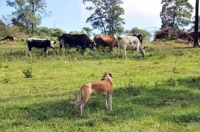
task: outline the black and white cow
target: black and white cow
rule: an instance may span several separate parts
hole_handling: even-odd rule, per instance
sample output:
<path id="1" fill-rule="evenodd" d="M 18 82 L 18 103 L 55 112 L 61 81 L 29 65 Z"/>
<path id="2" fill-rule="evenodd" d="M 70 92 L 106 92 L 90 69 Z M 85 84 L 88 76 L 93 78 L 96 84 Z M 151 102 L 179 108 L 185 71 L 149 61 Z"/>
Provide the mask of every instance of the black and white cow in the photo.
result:
<path id="1" fill-rule="evenodd" d="M 60 44 L 60 48 L 62 48 L 63 44 L 64 46 L 68 52 L 69 50 L 69 48 L 72 47 L 76 47 L 77 52 L 78 51 L 80 47 L 83 51 L 87 48 L 90 48 L 91 50 L 95 50 L 95 47 L 94 42 L 91 41 L 87 35 L 83 34 L 69 34 L 63 33 L 65 34 L 60 34 L 62 35 L 58 36 L 58 40 Z"/>
<path id="2" fill-rule="evenodd" d="M 133 36 L 137 37 L 139 40 L 142 46 L 143 36 L 143 35 L 139 33 L 134 33 Z"/>
<path id="3" fill-rule="evenodd" d="M 56 42 L 46 39 L 33 38 L 29 38 L 26 40 L 28 47 L 28 48 L 26 52 L 26 56 L 27 56 L 27 52 L 29 52 L 29 55 L 31 55 L 31 51 L 32 47 L 43 49 L 45 56 L 47 56 L 48 50 L 48 48 L 54 48 L 54 43 L 56 43 Z"/>

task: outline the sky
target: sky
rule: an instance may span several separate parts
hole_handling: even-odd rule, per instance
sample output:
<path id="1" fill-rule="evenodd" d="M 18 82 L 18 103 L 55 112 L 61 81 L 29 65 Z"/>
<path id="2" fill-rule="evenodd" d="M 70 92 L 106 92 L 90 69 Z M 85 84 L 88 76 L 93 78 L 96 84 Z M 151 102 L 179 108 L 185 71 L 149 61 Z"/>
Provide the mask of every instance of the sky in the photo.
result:
<path id="1" fill-rule="evenodd" d="M 59 28 L 64 31 L 68 33 L 71 31 L 80 31 L 84 27 L 89 27 L 92 29 L 91 23 L 86 23 L 86 19 L 94 12 L 92 11 L 88 11 L 85 9 L 89 3 L 85 4 L 82 3 L 82 0 L 45 0 L 47 4 L 46 12 L 47 11 L 52 11 L 52 16 L 48 17 L 42 19 L 41 27 L 55 28 Z M 120 6 L 125 10 L 125 14 L 121 16 L 124 20 L 125 24 L 123 26 L 125 30 L 130 30 L 135 27 L 145 30 L 149 31 L 150 33 L 155 31 L 156 30 L 161 27 L 161 23 L 160 14 L 162 8 L 161 1 L 162 0 L 122 0 L 123 2 L 124 3 Z M 0 0 L 0 19 L 2 18 L 2 14 L 6 16 L 12 13 L 15 9 L 6 5 L 6 0 Z M 197 0 L 188 0 L 195 9 L 195 1 Z M 100 31 L 98 30 L 94 30 L 95 33 L 100 33 Z M 194 9 L 193 16 L 195 11 Z"/>

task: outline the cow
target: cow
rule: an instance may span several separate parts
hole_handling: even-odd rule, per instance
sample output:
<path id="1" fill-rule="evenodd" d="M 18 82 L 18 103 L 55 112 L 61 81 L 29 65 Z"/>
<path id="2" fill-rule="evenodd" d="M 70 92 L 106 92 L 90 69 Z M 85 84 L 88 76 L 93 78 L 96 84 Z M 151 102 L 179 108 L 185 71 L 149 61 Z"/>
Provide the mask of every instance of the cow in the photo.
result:
<path id="1" fill-rule="evenodd" d="M 34 38 L 29 38 L 27 39 L 26 40 L 28 47 L 27 52 L 26 50 L 26 55 L 27 57 L 27 53 L 28 51 L 30 56 L 31 55 L 31 51 L 32 47 L 43 49 L 45 56 L 46 57 L 48 52 L 48 48 L 54 48 L 54 43 L 57 43 L 48 39 L 44 39 Z"/>
<path id="2" fill-rule="evenodd" d="M 123 48 L 124 53 L 126 58 L 127 58 L 126 51 L 127 50 L 132 50 L 134 54 L 134 50 L 137 50 L 137 56 L 139 56 L 139 52 L 141 53 L 144 58 L 145 54 L 145 47 L 143 48 L 138 38 L 134 36 L 118 36 L 118 56 L 120 53 L 121 48 Z"/>
<path id="3" fill-rule="evenodd" d="M 118 46 L 117 44 L 117 40 L 112 36 L 104 35 L 98 35 L 94 37 L 94 41 L 96 45 L 96 48 L 99 49 L 99 46 L 103 46 L 104 47 L 109 46 L 110 48 L 110 52 L 114 51 L 113 50 L 113 47 Z"/>
<path id="4" fill-rule="evenodd" d="M 139 33 L 134 33 L 133 36 L 137 37 L 139 40 L 142 46 L 143 36 L 143 35 Z"/>
<path id="5" fill-rule="evenodd" d="M 58 36 L 58 40 L 60 44 L 60 50 L 64 44 L 65 49 L 68 51 L 69 51 L 69 48 L 72 47 L 76 47 L 77 52 L 80 48 L 84 51 L 86 48 L 90 48 L 91 50 L 95 50 L 95 47 L 94 42 L 92 42 L 86 34 L 69 34 L 63 33 L 65 34 L 60 34 L 62 35 Z"/>
<path id="6" fill-rule="evenodd" d="M 4 38 L 0 40 L 4 40 L 9 39 L 11 41 L 18 41 L 17 38 L 13 37 L 15 36 L 11 34 L 12 35 L 8 35 Z"/>
<path id="7" fill-rule="evenodd" d="M 189 33 L 188 34 L 188 40 L 187 44 L 188 42 L 188 46 L 189 48 L 189 43 L 192 42 L 194 42 L 194 37 L 195 33 L 193 32 Z M 198 32 L 198 39 L 200 39 L 200 32 Z"/>

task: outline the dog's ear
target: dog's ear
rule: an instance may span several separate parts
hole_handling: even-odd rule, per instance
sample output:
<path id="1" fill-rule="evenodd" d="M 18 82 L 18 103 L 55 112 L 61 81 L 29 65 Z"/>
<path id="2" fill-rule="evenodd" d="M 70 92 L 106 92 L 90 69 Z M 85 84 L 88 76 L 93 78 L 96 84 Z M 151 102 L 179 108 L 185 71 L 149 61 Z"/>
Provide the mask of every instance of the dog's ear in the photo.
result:
<path id="1" fill-rule="evenodd" d="M 108 73 L 111 78 L 112 76 L 112 74 L 110 73 Z"/>

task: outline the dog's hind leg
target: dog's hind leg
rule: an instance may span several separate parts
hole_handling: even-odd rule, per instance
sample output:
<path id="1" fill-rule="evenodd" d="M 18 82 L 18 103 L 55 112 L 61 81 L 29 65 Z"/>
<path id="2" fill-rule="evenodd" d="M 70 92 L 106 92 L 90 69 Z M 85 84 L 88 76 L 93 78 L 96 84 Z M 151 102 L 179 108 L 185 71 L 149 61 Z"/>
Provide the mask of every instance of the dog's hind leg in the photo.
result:
<path id="1" fill-rule="evenodd" d="M 83 108 L 85 104 L 86 103 L 81 103 L 80 108 L 81 115 L 83 112 Z"/>
<path id="2" fill-rule="evenodd" d="M 81 115 L 83 113 L 83 109 L 89 98 L 91 93 L 91 88 L 90 90 L 91 85 L 92 84 L 88 85 L 89 84 L 85 85 L 81 91 L 82 98 L 80 106 Z"/>

